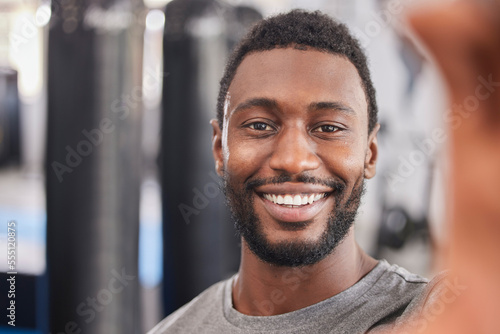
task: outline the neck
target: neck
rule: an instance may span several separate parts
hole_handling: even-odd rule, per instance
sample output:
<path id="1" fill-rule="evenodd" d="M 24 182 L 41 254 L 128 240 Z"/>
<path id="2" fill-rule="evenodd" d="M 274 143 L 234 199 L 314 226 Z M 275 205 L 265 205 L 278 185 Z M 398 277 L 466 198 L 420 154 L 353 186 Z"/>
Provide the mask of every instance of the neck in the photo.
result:
<path id="1" fill-rule="evenodd" d="M 251 252 L 243 239 L 242 244 L 242 250 L 241 263 L 238 275 L 233 285 L 232 294 L 234 308 L 244 314 L 255 316 L 267 316 L 288 313 L 314 304 L 329 298 L 345 290 L 353 285 L 369 272 L 378 262 L 366 254 L 355 242 L 352 230 L 336 248 L 334 252 L 321 261 L 313 265 L 295 268 L 275 266 L 262 261 Z"/>

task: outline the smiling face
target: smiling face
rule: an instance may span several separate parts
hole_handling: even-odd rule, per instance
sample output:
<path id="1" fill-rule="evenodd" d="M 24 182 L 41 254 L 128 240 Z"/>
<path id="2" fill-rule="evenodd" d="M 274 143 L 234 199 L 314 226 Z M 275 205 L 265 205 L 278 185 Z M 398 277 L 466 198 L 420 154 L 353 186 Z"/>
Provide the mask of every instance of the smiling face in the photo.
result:
<path id="1" fill-rule="evenodd" d="M 363 180 L 374 176 L 377 153 L 376 129 L 368 134 L 367 103 L 361 80 L 354 65 L 343 57 L 315 50 L 300 50 L 293 48 L 281 48 L 248 54 L 239 67 L 228 91 L 225 109 L 223 130 L 214 122 L 213 152 L 218 173 L 224 177 L 227 198 L 236 221 L 236 225 L 247 245 L 262 260 L 279 265 L 292 266 L 316 263 L 330 253 L 348 232 L 356 213 L 363 188 Z"/>

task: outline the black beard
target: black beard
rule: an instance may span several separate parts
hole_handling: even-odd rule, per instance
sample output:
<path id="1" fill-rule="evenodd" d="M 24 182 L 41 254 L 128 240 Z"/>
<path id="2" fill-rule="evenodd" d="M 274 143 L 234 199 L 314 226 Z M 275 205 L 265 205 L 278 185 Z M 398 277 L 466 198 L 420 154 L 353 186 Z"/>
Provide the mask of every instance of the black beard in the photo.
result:
<path id="1" fill-rule="evenodd" d="M 355 220 L 362 196 L 365 190 L 364 177 L 362 176 L 349 197 L 345 199 L 346 188 L 344 183 L 331 179 L 325 180 L 304 176 L 293 180 L 299 182 L 327 185 L 335 190 L 329 196 L 335 196 L 335 205 L 329 216 L 326 228 L 318 241 L 309 242 L 284 241 L 272 244 L 266 238 L 263 232 L 260 221 L 254 211 L 253 201 L 256 187 L 266 184 L 275 184 L 293 181 L 291 177 L 284 175 L 270 179 L 260 179 L 248 181 L 241 191 L 237 191 L 230 181 L 229 176 L 224 174 L 224 189 L 227 203 L 231 211 L 238 235 L 244 239 L 253 253 L 263 261 L 277 266 L 292 267 L 311 265 L 317 263 L 333 252 L 348 233 Z M 291 230 L 298 230 L 307 226 L 307 222 L 289 224 Z"/>

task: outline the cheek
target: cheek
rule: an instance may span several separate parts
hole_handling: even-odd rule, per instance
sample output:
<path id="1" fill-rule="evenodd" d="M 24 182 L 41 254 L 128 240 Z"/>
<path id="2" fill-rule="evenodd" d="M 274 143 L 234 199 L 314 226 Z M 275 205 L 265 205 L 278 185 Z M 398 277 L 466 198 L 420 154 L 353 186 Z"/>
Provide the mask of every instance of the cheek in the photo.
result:
<path id="1" fill-rule="evenodd" d="M 363 145 L 359 143 L 346 144 L 345 144 L 318 148 L 318 153 L 327 169 L 333 174 L 337 175 L 346 181 L 351 181 L 352 182 L 356 179 L 364 172 L 365 152 Z"/>
<path id="2" fill-rule="evenodd" d="M 234 176 L 237 176 L 245 179 L 258 171 L 261 167 L 265 165 L 266 158 L 269 156 L 267 147 L 268 145 L 260 143 L 259 144 L 248 141 L 240 141 L 236 140 L 230 140 L 227 147 L 227 153 L 225 162 L 226 170 Z"/>

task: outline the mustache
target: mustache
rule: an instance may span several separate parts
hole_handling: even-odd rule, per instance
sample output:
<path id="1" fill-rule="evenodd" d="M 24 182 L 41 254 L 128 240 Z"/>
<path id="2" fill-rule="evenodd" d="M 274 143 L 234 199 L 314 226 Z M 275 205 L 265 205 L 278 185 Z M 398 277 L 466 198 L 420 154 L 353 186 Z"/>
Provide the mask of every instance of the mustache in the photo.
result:
<path id="1" fill-rule="evenodd" d="M 288 182 L 296 182 L 313 184 L 322 185 L 332 188 L 334 192 L 342 192 L 346 189 L 346 185 L 343 181 L 332 178 L 321 178 L 310 176 L 304 174 L 296 177 L 286 174 L 282 174 L 276 177 L 266 178 L 258 178 L 249 180 L 245 184 L 245 191 L 250 192 L 257 187 L 269 184 L 280 184 Z"/>

